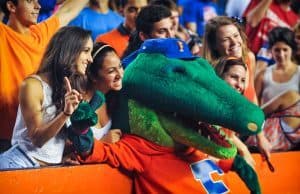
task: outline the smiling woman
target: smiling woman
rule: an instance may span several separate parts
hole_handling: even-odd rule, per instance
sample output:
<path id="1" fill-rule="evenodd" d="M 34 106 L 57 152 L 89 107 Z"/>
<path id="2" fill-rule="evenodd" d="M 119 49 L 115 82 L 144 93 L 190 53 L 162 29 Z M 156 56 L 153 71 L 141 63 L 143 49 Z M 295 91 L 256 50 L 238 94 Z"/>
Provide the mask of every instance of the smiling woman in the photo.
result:
<path id="1" fill-rule="evenodd" d="M 114 95 L 116 93 L 122 89 L 122 80 L 124 72 L 120 59 L 115 50 L 111 46 L 106 44 L 102 42 L 97 42 L 99 43 L 95 43 L 93 51 L 92 50 L 93 62 L 89 66 L 87 70 L 88 81 L 87 88 L 87 92 L 85 98 L 90 101 L 94 95 L 95 91 L 99 91 L 106 95 L 106 101 L 100 108 L 96 110 L 98 117 L 98 123 L 91 128 L 93 132 L 96 139 L 101 139 L 108 142 L 115 142 L 119 140 L 121 133 L 122 132 L 118 129 L 111 130 L 111 115 L 113 111 Z"/>
<path id="2" fill-rule="evenodd" d="M 0 155 L 0 169 L 21 168 L 29 168 L 49 165 L 53 165 L 61 163 L 65 142 L 64 126 L 67 120 L 77 107 L 82 98 L 81 92 L 85 91 L 86 79 L 85 73 L 87 65 L 92 61 L 91 53 L 93 48 L 90 32 L 77 27 L 63 27 L 53 36 L 49 43 L 41 62 L 41 65 L 37 73 L 26 78 L 21 85 L 20 94 L 20 103 L 12 140 L 12 148 Z"/>
<path id="3" fill-rule="evenodd" d="M 231 86 L 236 89 L 239 93 L 243 94 L 245 89 L 245 84 L 247 68 L 242 59 L 234 57 L 225 57 L 216 65 L 215 70 L 217 74 L 218 75 L 223 79 Z"/>

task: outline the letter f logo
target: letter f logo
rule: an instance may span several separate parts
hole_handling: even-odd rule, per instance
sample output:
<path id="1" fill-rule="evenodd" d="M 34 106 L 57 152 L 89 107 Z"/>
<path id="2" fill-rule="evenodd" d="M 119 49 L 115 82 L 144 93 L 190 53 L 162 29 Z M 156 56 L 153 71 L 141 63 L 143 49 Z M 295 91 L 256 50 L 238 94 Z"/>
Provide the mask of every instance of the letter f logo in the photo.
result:
<path id="1" fill-rule="evenodd" d="M 225 174 L 223 172 L 215 163 L 208 159 L 200 161 L 191 164 L 190 166 L 193 174 L 196 180 L 200 182 L 204 187 L 208 194 L 224 194 L 229 192 L 229 190 L 223 182 L 224 181 L 213 181 L 212 178 L 211 174 L 215 172 L 216 172 L 220 175 L 221 175 Z"/>

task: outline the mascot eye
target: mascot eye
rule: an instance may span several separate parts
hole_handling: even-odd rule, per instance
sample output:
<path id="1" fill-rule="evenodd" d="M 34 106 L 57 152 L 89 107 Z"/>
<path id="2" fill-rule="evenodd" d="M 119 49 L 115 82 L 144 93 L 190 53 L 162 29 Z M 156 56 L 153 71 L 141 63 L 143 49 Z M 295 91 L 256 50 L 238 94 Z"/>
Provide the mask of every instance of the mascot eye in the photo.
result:
<path id="1" fill-rule="evenodd" d="M 164 66 L 162 70 L 164 73 L 169 74 L 175 73 L 184 74 L 186 73 L 186 70 L 184 66 L 180 65 L 173 64 L 169 64 L 165 66 Z"/>

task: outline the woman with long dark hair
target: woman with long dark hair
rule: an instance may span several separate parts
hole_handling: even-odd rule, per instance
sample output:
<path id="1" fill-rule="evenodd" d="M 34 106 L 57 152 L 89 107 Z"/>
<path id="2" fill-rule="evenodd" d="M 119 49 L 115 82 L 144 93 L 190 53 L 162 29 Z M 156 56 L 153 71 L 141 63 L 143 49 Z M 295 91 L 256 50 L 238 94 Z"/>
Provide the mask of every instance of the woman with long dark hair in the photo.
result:
<path id="1" fill-rule="evenodd" d="M 64 131 L 64 125 L 77 107 L 82 98 L 82 94 L 85 90 L 86 82 L 86 78 L 85 74 L 88 64 L 92 62 L 92 58 L 91 54 L 93 45 L 90 32 L 78 27 L 62 27 L 51 39 L 42 58 L 41 65 L 37 73 L 26 78 L 21 85 L 19 97 L 19 107 L 15 125 L 13 132 L 12 142 L 13 146 L 7 151 L 0 155 L 0 169 L 23 168 L 28 168 L 59 164 L 62 160 L 66 137 Z"/>

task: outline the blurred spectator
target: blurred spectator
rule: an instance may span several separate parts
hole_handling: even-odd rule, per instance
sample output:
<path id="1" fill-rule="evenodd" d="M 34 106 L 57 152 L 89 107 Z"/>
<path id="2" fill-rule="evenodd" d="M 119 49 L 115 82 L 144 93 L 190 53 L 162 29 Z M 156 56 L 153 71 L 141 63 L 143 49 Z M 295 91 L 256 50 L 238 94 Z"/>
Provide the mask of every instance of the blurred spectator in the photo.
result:
<path id="1" fill-rule="evenodd" d="M 297 22 L 299 23 L 295 26 L 294 30 L 295 36 L 295 40 L 297 44 L 297 50 L 294 57 L 295 58 L 295 62 L 299 65 L 300 65 L 300 22 Z"/>
<path id="2" fill-rule="evenodd" d="M 108 4 L 110 9 L 116 12 L 118 12 L 120 7 L 120 2 L 122 2 L 122 0 L 109 0 Z"/>
<path id="3" fill-rule="evenodd" d="M 259 100 L 261 106 L 267 117 L 264 127 L 265 135 L 272 145 L 272 151 L 286 151 L 299 146 L 300 138 L 300 98 L 299 94 L 300 72 L 300 67 L 292 61 L 292 57 L 297 48 L 293 31 L 285 27 L 275 27 L 270 32 L 268 36 L 270 49 L 274 59 L 275 64 L 266 68 L 266 69 L 260 72 L 255 80 L 255 87 Z M 251 143 L 256 141 L 252 139 Z"/>
<path id="4" fill-rule="evenodd" d="M 123 23 L 122 23 L 116 28 L 111 31 L 98 36 L 96 39 L 96 42 L 104 42 L 112 46 L 116 51 L 119 57 L 123 56 L 123 54 L 125 50 L 128 45 L 129 39 L 130 34 L 135 30 L 135 22 L 137 15 L 142 7 L 146 6 L 147 4 L 147 0 L 122 0 L 120 3 L 121 8 L 120 12 L 123 13 L 124 17 L 125 18 Z"/>
<path id="5" fill-rule="evenodd" d="M 144 7 L 138 15 L 136 21 L 136 32 L 132 33 L 130 37 L 128 46 L 126 49 L 122 58 L 124 58 L 129 55 L 133 52 L 140 48 L 141 44 L 147 39 L 160 38 L 164 38 L 175 37 L 175 32 L 173 22 L 171 18 L 171 13 L 169 9 L 163 6 L 155 5 L 149 5 Z"/>
<path id="6" fill-rule="evenodd" d="M 174 26 L 175 32 L 175 36 L 184 40 L 187 38 L 185 33 L 181 34 L 178 30 L 180 24 L 179 23 L 179 13 L 180 15 L 179 9 L 175 2 L 172 0 L 152 0 L 148 3 L 151 5 L 160 5 L 165 7 L 169 9 L 171 13 L 171 18 Z"/>
<path id="7" fill-rule="evenodd" d="M 173 22 L 175 33 L 175 37 L 176 37 L 184 41 L 188 44 L 189 48 L 191 51 L 193 55 L 201 56 L 202 54 L 202 41 L 200 37 L 195 33 L 187 29 L 179 23 L 179 17 L 180 11 L 179 13 L 179 8 L 173 0 L 153 0 L 149 2 L 152 5 L 161 5 L 167 8 L 171 11 L 171 18 Z"/>
<path id="8" fill-rule="evenodd" d="M 242 18 L 244 12 L 250 2 L 250 0 L 228 0 L 226 6 L 225 10 L 225 14 L 230 17 L 232 17 L 234 16 Z"/>
<path id="9" fill-rule="evenodd" d="M 290 6 L 291 4 L 291 0 L 251 0 L 251 1 L 244 14 L 247 20 L 246 33 L 251 44 L 249 44 L 250 49 L 256 54 L 257 54 L 259 50 L 267 40 L 267 35 L 270 30 L 277 26 L 287 27 L 290 28 L 294 27 L 299 19 L 296 13 L 292 10 Z"/>
<path id="10" fill-rule="evenodd" d="M 41 7 L 40 12 L 38 18 L 38 22 L 40 22 L 46 19 L 52 15 L 55 8 L 56 4 L 59 4 L 65 0 L 56 1 L 58 0 L 40 0 L 38 1 Z"/>
<path id="11" fill-rule="evenodd" d="M 183 20 L 184 26 L 188 28 L 190 30 L 197 33 L 200 37 L 202 37 L 204 33 L 205 27 L 206 22 L 211 19 L 217 16 L 218 14 L 218 7 L 216 3 L 214 1 L 210 0 L 195 0 L 191 1 L 187 2 L 189 3 L 184 4 L 183 13 Z"/>
<path id="12" fill-rule="evenodd" d="M 216 2 L 218 9 L 217 11 L 218 15 L 225 15 L 225 9 L 228 2 L 228 0 L 214 0 L 212 1 Z"/>
<path id="13" fill-rule="evenodd" d="M 111 31 L 123 22 L 123 17 L 116 12 L 110 9 L 109 6 L 109 1 L 107 0 L 90 0 L 89 2 L 89 6 L 83 9 L 77 17 L 68 24 L 71 26 L 78 26 L 91 31 L 93 40 L 95 40 L 98 35 Z"/>
<path id="14" fill-rule="evenodd" d="M 192 0 L 178 0 L 176 4 L 177 4 L 180 17 L 179 18 L 179 23 L 183 25 L 184 25 L 183 16 L 183 12 L 185 5 L 186 4 L 190 1 Z"/>

